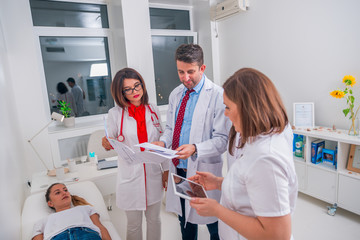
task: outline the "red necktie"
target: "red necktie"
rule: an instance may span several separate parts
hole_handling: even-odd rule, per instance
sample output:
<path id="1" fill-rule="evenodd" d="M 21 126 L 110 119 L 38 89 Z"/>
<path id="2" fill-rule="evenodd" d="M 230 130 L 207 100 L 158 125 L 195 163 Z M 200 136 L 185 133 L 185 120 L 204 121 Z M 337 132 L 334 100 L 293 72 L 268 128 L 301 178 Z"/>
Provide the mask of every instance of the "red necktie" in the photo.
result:
<path id="1" fill-rule="evenodd" d="M 187 101 L 189 100 L 189 94 L 192 92 L 194 92 L 194 89 L 190 89 L 192 90 L 187 90 L 185 95 L 182 100 L 178 113 L 175 125 L 173 136 L 172 146 L 172 150 L 174 150 L 179 147 L 179 141 L 181 130 L 182 125 L 184 117 L 186 105 L 187 105 Z M 175 158 L 173 158 L 172 161 L 175 167 L 179 164 L 179 159 Z"/>

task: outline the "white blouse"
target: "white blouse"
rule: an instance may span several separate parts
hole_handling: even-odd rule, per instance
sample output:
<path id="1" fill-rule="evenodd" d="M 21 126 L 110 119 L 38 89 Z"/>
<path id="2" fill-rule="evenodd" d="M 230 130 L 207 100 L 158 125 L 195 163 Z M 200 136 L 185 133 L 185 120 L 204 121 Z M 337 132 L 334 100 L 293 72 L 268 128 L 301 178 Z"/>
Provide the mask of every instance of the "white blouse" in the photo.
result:
<path id="1" fill-rule="evenodd" d="M 222 194 L 220 203 L 225 207 L 244 215 L 254 217 L 273 217 L 286 215 L 294 211 L 297 195 L 298 188 L 292 153 L 292 144 L 293 134 L 289 125 L 281 134 L 265 135 L 257 136 L 252 143 L 247 143 L 244 147 L 241 155 L 233 164 L 223 181 L 222 186 Z M 231 240 L 246 239 L 233 229 L 219 219 L 219 231 L 221 239 L 227 239 Z"/>

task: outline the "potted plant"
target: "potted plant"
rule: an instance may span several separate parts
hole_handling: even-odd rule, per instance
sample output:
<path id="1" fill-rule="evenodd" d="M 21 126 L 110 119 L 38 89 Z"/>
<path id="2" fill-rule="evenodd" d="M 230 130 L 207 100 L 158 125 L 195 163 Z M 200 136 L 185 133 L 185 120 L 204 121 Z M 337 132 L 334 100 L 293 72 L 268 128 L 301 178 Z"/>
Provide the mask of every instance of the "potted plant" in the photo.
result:
<path id="1" fill-rule="evenodd" d="M 63 121 L 65 126 L 68 127 L 73 127 L 75 124 L 75 117 L 73 116 L 71 116 L 72 109 L 69 107 L 69 103 L 65 103 L 67 102 L 60 100 L 58 101 L 59 105 L 60 106 L 58 106 L 63 116 L 64 114 L 64 121 Z"/>

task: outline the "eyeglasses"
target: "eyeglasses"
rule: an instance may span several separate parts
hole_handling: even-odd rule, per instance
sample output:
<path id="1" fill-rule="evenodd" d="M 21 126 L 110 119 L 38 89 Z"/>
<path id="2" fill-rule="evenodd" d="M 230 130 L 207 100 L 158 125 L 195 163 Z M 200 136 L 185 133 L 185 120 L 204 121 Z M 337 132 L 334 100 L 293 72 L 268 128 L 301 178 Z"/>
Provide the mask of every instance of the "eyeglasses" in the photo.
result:
<path id="1" fill-rule="evenodd" d="M 134 90 L 138 91 L 142 89 L 142 83 L 138 83 L 132 88 L 127 88 L 122 91 L 125 95 L 129 95 L 133 94 Z"/>

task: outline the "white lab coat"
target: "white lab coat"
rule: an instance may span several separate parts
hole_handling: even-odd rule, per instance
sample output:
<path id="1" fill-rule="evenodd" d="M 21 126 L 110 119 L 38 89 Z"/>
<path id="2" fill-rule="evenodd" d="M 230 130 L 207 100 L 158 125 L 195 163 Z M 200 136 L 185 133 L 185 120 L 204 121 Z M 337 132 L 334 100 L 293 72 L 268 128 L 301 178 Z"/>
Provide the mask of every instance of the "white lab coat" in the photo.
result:
<path id="1" fill-rule="evenodd" d="M 163 195 L 162 176 L 162 172 L 160 164 L 154 164 L 150 163 L 129 165 L 119 155 L 118 160 L 118 168 L 116 192 L 116 203 L 118 208 L 125 210 L 146 210 L 146 206 L 149 206 L 161 201 Z M 137 133 L 137 124 L 135 119 L 129 116 L 128 109 L 126 108 L 124 113 L 123 128 L 124 143 L 135 151 L 140 151 L 139 147 L 134 147 L 134 145 L 139 143 Z M 108 133 L 110 138 L 116 138 L 120 135 L 120 130 L 122 114 L 123 109 L 118 106 L 116 106 L 109 110 L 107 122 Z M 151 119 L 151 113 L 148 107 L 146 107 L 146 126 L 148 138 L 148 142 L 158 141 L 161 134 Z M 158 122 L 161 122 L 159 110 L 156 106 L 150 104 L 151 109 L 156 113 L 159 118 Z M 164 170 L 168 170 L 168 161 L 161 164 Z"/>
<path id="2" fill-rule="evenodd" d="M 257 136 L 255 140 L 251 143 L 246 143 L 238 159 L 233 163 L 222 184 L 222 194 L 220 204 L 229 209 L 246 216 L 255 217 L 259 216 L 266 217 L 273 217 L 284 216 L 294 211 L 297 197 L 297 179 L 294 166 L 292 152 L 292 142 L 293 134 L 290 126 L 287 126 L 283 132 L 279 134 Z M 246 240 L 238 232 L 220 220 L 219 221 L 219 231 L 220 239 L 225 240 Z"/>
<path id="3" fill-rule="evenodd" d="M 223 163 L 221 155 L 226 150 L 229 128 L 229 119 L 224 114 L 225 107 L 223 103 L 223 89 L 212 82 L 205 77 L 205 82 L 199 96 L 193 115 L 189 141 L 190 144 L 196 144 L 197 148 L 197 155 L 189 157 L 187 168 L 187 177 L 195 175 L 197 171 L 201 171 L 210 172 L 218 176 L 222 176 L 222 167 Z M 167 115 L 167 122 L 164 134 L 160 140 L 165 142 L 167 148 L 171 148 L 174 127 L 176 119 L 175 120 L 176 109 L 180 102 L 184 88 L 184 86 L 180 85 L 172 91 L 169 97 L 169 105 Z M 166 202 L 166 210 L 177 214 L 182 215 L 179 197 L 175 195 L 169 173 L 169 178 Z M 209 224 L 217 221 L 217 217 L 202 217 L 197 214 L 195 210 L 190 207 L 189 201 L 185 201 L 185 213 L 186 221 L 196 224 Z M 207 191 L 209 197 L 219 201 L 221 194 L 219 190 Z M 176 173 L 175 166 L 170 162 L 170 172 Z"/>

